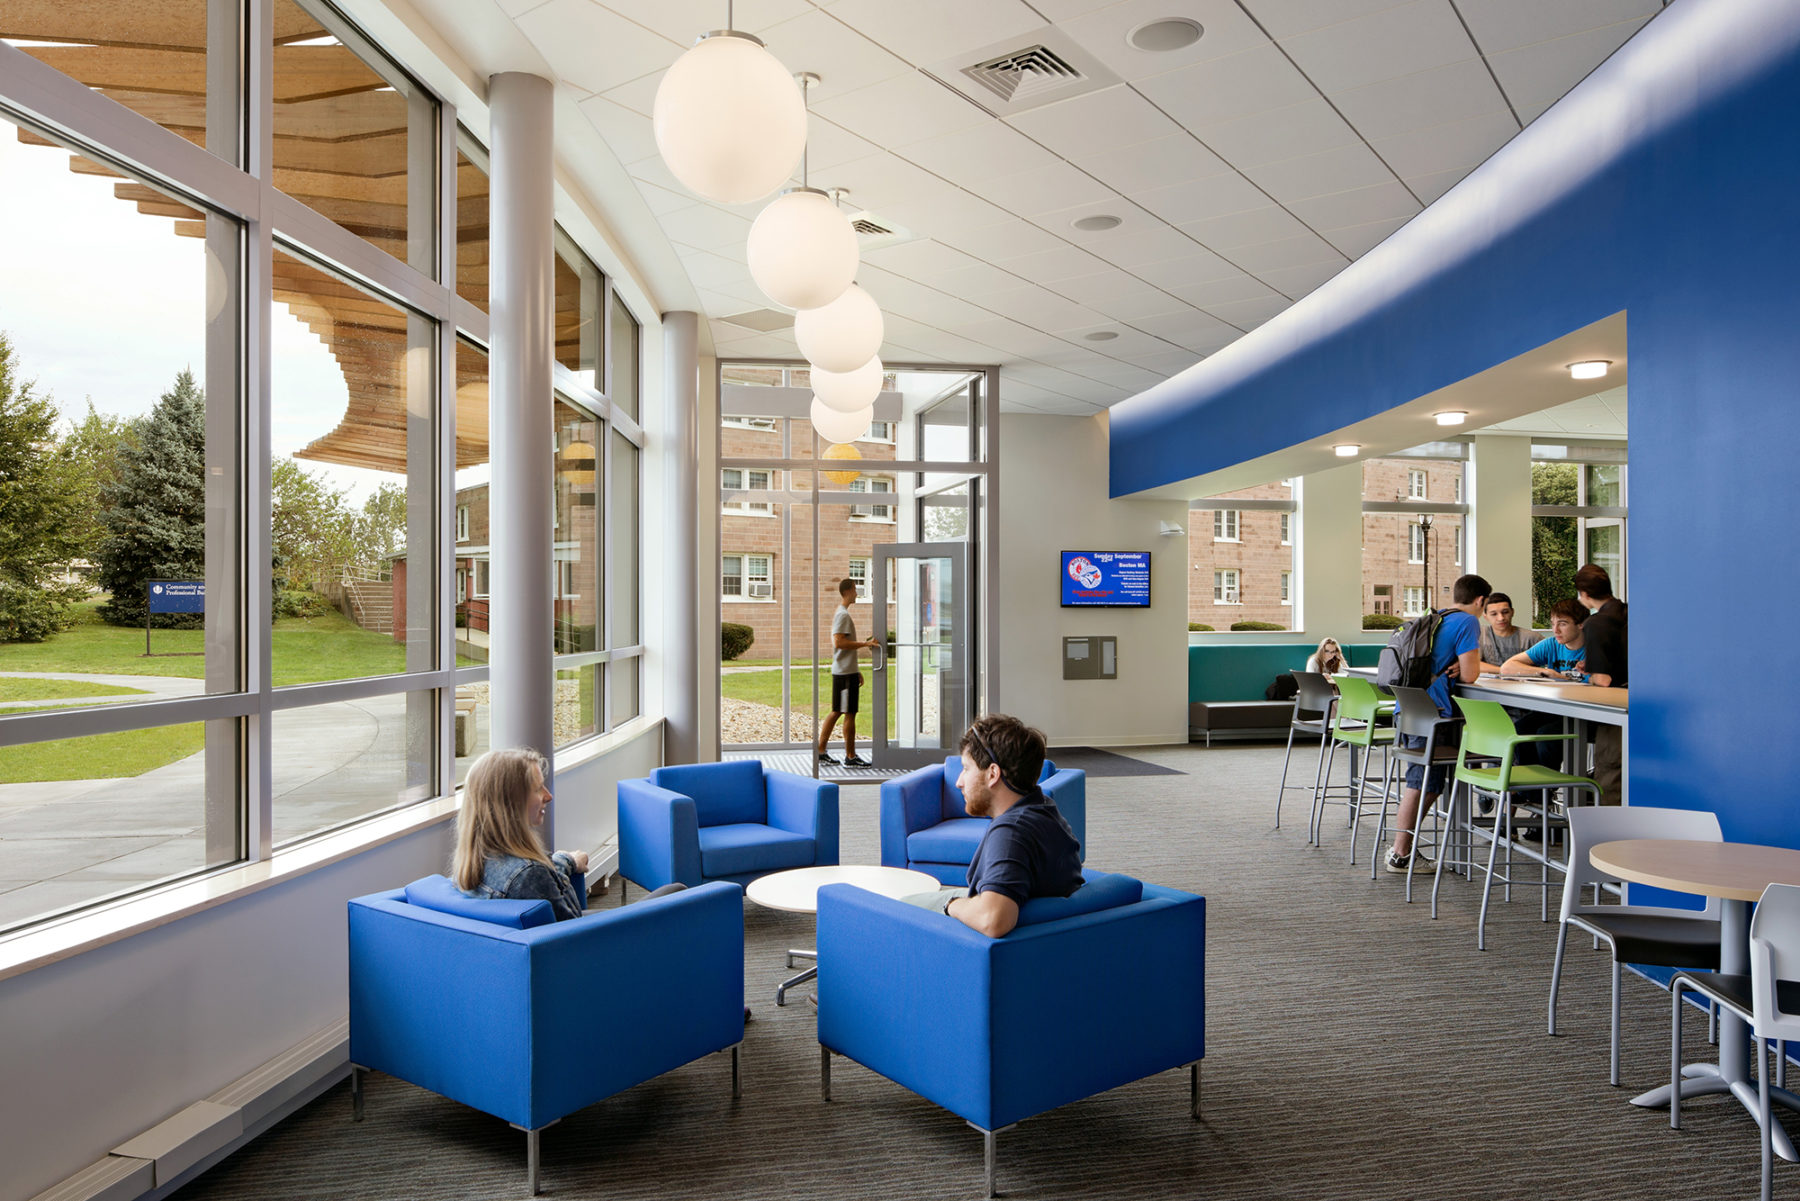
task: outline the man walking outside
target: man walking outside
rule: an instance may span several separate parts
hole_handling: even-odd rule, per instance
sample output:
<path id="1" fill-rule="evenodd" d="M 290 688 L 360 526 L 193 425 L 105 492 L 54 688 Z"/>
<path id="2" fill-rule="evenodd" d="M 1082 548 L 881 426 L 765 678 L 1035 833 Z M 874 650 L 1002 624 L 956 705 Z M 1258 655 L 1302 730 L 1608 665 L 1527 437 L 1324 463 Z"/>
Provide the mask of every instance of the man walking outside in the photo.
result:
<path id="1" fill-rule="evenodd" d="M 1588 682 L 1598 687 L 1628 687 L 1628 651 L 1627 606 L 1614 597 L 1609 575 L 1603 568 L 1591 564 L 1582 566 L 1574 576 L 1578 602 L 1592 613 L 1583 626 Z M 1596 723 L 1594 730 L 1594 778 L 1601 790 L 1601 803 L 1607 805 L 1622 804 L 1622 780 L 1623 732 L 1620 726 Z"/>
<path id="2" fill-rule="evenodd" d="M 850 609 L 858 594 L 855 579 L 846 577 L 838 583 L 840 603 L 833 617 L 832 628 L 833 647 L 831 687 L 831 708 L 818 737 L 816 748 L 819 764 L 837 764 L 826 750 L 834 726 L 842 717 L 845 748 L 844 764 L 848 766 L 869 766 L 868 761 L 860 757 L 855 751 L 855 727 L 862 679 L 856 652 L 879 645 L 874 641 L 858 641 Z"/>

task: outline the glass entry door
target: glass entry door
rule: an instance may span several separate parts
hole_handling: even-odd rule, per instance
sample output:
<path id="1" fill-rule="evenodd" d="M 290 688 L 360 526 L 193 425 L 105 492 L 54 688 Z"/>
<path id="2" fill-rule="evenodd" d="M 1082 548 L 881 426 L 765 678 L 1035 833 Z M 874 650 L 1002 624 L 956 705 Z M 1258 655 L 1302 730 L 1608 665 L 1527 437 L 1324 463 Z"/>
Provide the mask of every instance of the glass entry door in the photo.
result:
<path id="1" fill-rule="evenodd" d="M 966 542 L 941 543 L 877 544 L 873 549 L 871 590 L 877 622 L 887 619 L 885 631 L 878 623 L 874 636 L 882 641 L 872 668 L 875 722 L 871 740 L 875 768 L 911 768 L 937 762 L 954 753 L 969 719 L 967 701 L 971 679 L 966 656 Z"/>

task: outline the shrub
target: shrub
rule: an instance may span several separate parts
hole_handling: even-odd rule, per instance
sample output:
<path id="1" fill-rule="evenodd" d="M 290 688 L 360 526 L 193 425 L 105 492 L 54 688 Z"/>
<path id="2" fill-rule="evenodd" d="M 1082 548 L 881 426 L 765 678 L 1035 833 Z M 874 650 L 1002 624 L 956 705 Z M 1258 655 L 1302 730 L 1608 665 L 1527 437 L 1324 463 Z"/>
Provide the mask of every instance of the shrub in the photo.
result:
<path id="1" fill-rule="evenodd" d="M 1365 614 L 1362 623 L 1362 628 L 1366 630 L 1392 630 L 1402 628 L 1405 623 L 1404 619 L 1396 615 L 1388 614 Z"/>
<path id="2" fill-rule="evenodd" d="M 1258 621 L 1239 621 L 1231 624 L 1229 628 L 1232 631 L 1281 631 L 1287 629 L 1283 624 Z"/>
<path id="3" fill-rule="evenodd" d="M 1209 625 L 1196 622 L 1191 622 L 1187 625 L 1190 632 L 1214 632 L 1214 627 Z"/>
<path id="4" fill-rule="evenodd" d="M 311 618 L 325 615 L 332 608 L 324 596 L 309 590 L 282 590 L 276 593 L 273 609 L 275 618 Z"/>
<path id="5" fill-rule="evenodd" d="M 721 653 L 724 660 L 733 660 L 741 656 L 754 642 L 754 631 L 749 625 L 724 621 L 721 625 Z"/>

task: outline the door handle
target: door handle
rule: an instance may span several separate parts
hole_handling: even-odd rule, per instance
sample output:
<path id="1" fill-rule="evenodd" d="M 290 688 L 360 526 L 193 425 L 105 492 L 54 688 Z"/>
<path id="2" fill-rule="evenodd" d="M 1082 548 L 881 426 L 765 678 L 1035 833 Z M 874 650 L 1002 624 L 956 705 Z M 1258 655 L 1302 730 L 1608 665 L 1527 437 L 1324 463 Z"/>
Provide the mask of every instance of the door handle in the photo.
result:
<path id="1" fill-rule="evenodd" d="M 877 672 L 886 670 L 886 644 L 878 643 L 873 649 L 874 653 L 872 661 L 871 670 Z"/>

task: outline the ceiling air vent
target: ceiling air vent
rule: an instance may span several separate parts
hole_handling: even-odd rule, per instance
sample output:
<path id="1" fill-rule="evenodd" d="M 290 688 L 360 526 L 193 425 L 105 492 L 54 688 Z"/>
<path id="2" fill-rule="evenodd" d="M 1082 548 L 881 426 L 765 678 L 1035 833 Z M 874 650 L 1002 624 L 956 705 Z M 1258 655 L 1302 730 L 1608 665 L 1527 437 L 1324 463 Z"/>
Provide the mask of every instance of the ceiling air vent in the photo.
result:
<path id="1" fill-rule="evenodd" d="M 868 210 L 858 210 L 847 214 L 857 237 L 859 249 L 862 253 L 915 240 L 919 235 L 897 223 Z"/>
<path id="2" fill-rule="evenodd" d="M 758 309 L 721 317 L 717 320 L 764 332 L 770 332 L 791 327 L 794 320 L 793 315 L 770 309 Z"/>
<path id="3" fill-rule="evenodd" d="M 1057 91 L 1085 80 L 1083 73 L 1045 46 L 1035 45 L 963 68 L 964 73 L 1007 103 L 1028 100 L 1046 92 Z"/>
<path id="4" fill-rule="evenodd" d="M 852 221 L 852 227 L 859 236 L 880 237 L 888 237 L 895 231 L 866 216 L 860 216 Z"/>

